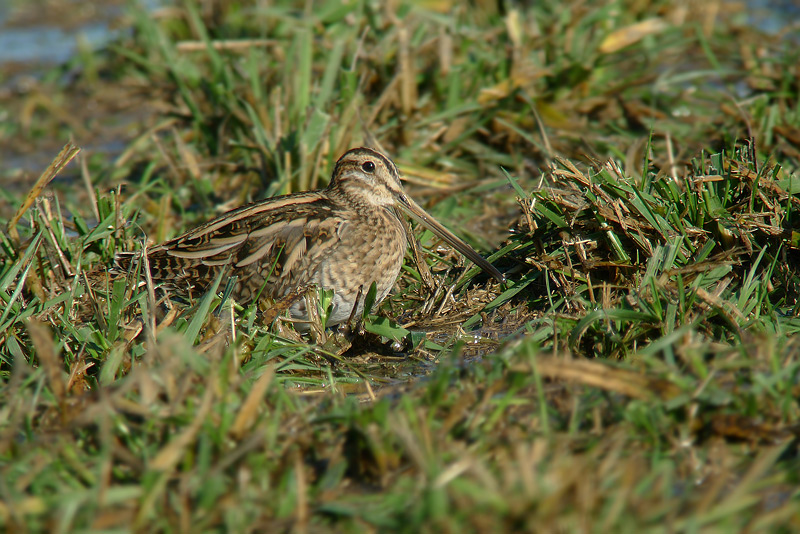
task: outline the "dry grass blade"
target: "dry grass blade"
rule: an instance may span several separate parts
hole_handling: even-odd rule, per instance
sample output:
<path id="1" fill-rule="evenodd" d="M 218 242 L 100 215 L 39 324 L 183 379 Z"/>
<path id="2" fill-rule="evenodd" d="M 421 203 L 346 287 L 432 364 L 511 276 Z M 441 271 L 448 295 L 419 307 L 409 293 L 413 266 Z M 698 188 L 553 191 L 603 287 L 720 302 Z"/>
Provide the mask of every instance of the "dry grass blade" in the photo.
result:
<path id="1" fill-rule="evenodd" d="M 305 474 L 304 469 L 305 468 L 302 455 L 299 451 L 295 451 L 294 458 L 295 480 L 297 495 L 297 504 L 295 512 L 296 521 L 295 528 L 295 532 L 302 534 L 308 533 L 308 525 L 310 514 L 308 503 L 308 485 Z"/>
<path id="2" fill-rule="evenodd" d="M 662 32 L 668 28 L 669 24 L 664 20 L 657 18 L 651 18 L 619 29 L 613 32 L 606 37 L 600 45 L 600 51 L 609 54 L 630 46 L 644 38 Z"/>
<path id="3" fill-rule="evenodd" d="M 400 94 L 403 112 L 407 116 L 413 112 L 417 104 L 417 84 L 415 80 L 414 64 L 411 59 L 410 40 L 409 30 L 401 22 L 398 33 L 400 64 L 401 89 Z"/>
<path id="4" fill-rule="evenodd" d="M 679 388 L 666 380 L 650 377 L 628 370 L 616 368 L 597 362 L 582 360 L 568 360 L 549 357 L 538 357 L 535 362 L 536 369 L 542 376 L 553 379 L 570 381 L 619 393 L 633 398 L 644 399 L 651 399 L 655 397 L 667 400 L 675 397 L 682 392 Z M 531 373 L 530 365 L 525 364 L 512 367 L 516 372 Z"/>
<path id="5" fill-rule="evenodd" d="M 16 227 L 21 218 L 33 204 L 43 190 L 80 151 L 81 149 L 72 142 L 68 142 L 61 151 L 37 180 L 25 199 L 7 225 L 8 234 L 17 245 L 20 241 L 20 237 Z"/>
<path id="6" fill-rule="evenodd" d="M 27 329 L 35 348 L 40 365 L 44 368 L 48 383 L 60 406 L 63 406 L 64 399 L 66 394 L 66 386 L 63 374 L 63 368 L 58 356 L 51 332 L 44 324 L 35 319 L 29 319 L 27 323 Z"/>
<path id="7" fill-rule="evenodd" d="M 230 431 L 231 435 L 237 439 L 241 439 L 249 428 L 253 425 L 265 395 L 269 387 L 273 380 L 275 372 L 274 366 L 269 366 L 253 385 L 241 408 L 237 414 Z"/>
<path id="8" fill-rule="evenodd" d="M 182 41 L 176 44 L 176 50 L 183 52 L 206 51 L 210 45 L 214 49 L 220 51 L 243 51 L 255 47 L 268 47 L 278 45 L 279 41 L 271 39 L 229 39 L 225 40 L 216 40 L 208 42 L 202 41 Z"/>
<path id="9" fill-rule="evenodd" d="M 146 283 L 148 309 L 146 330 L 149 343 L 155 351 L 156 346 L 156 317 L 157 313 L 155 291 L 155 286 L 152 278 L 147 251 L 147 243 L 145 243 L 142 248 L 141 256 Z"/>
<path id="10" fill-rule="evenodd" d="M 87 197 L 89 198 L 95 218 L 99 221 L 100 219 L 100 215 L 97 203 L 97 198 L 93 190 L 91 178 L 88 167 L 87 159 L 85 155 L 80 158 L 81 174 L 83 181 L 87 191 Z"/>
<path id="11" fill-rule="evenodd" d="M 215 388 L 216 374 L 212 372 L 209 376 L 205 393 L 203 397 L 202 403 L 191 423 L 187 426 L 183 432 L 173 439 L 163 448 L 159 451 L 150 463 L 150 467 L 155 470 L 166 471 L 172 470 L 182 457 L 184 450 L 190 445 L 197 435 L 213 405 L 215 394 Z"/>

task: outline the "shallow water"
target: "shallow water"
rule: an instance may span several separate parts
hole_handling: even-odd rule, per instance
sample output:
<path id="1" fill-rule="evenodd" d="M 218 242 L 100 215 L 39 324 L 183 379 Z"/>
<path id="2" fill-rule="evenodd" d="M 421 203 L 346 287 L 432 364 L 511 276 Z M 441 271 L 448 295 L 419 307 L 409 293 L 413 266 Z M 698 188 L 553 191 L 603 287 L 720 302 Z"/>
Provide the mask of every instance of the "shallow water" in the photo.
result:
<path id="1" fill-rule="evenodd" d="M 125 12 L 125 2 L 109 0 L 105 1 L 65 0 L 58 5 L 70 16 L 60 16 L 60 12 L 48 12 L 48 5 L 38 6 L 39 2 L 23 3 L 4 0 L 0 5 L 0 66 L 12 63 L 25 63 L 33 69 L 65 63 L 77 54 L 80 47 L 84 46 L 91 50 L 98 50 L 119 36 L 121 29 L 112 28 L 114 24 Z M 138 0 L 138 4 L 151 11 L 168 4 L 168 0 Z M 33 9 L 43 10 L 34 13 Z"/>

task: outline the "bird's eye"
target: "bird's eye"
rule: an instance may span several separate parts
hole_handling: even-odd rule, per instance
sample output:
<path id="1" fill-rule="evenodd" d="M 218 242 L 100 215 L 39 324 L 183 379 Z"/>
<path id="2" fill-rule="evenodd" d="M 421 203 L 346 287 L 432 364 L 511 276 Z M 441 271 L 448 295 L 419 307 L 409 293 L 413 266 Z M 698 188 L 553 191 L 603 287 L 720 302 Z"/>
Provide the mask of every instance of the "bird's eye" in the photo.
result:
<path id="1" fill-rule="evenodd" d="M 367 161 L 362 164 L 362 168 L 365 172 L 370 173 L 374 172 L 375 170 L 375 164 L 371 161 Z"/>

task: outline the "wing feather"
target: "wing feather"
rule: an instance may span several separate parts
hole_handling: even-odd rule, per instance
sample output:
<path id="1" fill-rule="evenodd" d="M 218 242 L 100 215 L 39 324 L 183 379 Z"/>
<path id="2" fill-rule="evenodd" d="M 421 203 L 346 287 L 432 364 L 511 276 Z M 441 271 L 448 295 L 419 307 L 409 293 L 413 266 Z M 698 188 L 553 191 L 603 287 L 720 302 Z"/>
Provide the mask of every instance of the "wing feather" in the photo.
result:
<path id="1" fill-rule="evenodd" d="M 313 275 L 311 263 L 324 261 L 327 255 L 326 249 L 332 248 L 344 221 L 337 206 L 318 192 L 310 192 L 289 197 L 279 197 L 233 210 L 149 251 L 149 260 L 154 278 L 175 288 L 190 286 L 196 289 L 202 289 L 212 282 L 222 269 L 229 268 L 232 275 L 238 275 L 244 285 L 259 286 L 266 281 L 268 293 L 279 294 L 298 285 L 307 284 Z"/>

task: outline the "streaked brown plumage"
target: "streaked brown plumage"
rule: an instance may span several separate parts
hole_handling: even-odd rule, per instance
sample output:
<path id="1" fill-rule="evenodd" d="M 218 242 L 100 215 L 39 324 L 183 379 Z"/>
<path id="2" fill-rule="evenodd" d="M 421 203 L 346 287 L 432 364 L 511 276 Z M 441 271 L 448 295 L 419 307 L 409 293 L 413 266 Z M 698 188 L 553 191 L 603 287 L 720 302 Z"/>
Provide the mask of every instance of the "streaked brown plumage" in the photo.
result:
<path id="1" fill-rule="evenodd" d="M 153 280 L 180 293 L 202 294 L 224 269 L 238 278 L 232 295 L 240 302 L 249 303 L 259 294 L 274 299 L 285 297 L 292 291 L 316 285 L 334 291 L 333 308 L 327 324 L 336 325 L 348 319 L 361 292 L 356 313 L 362 313 L 364 296 L 372 283 L 376 283 L 378 303 L 389 293 L 399 273 L 408 243 L 405 229 L 397 211 L 398 207 L 426 226 L 499 281 L 503 280 L 502 275 L 469 246 L 445 229 L 404 193 L 396 166 L 390 159 L 376 151 L 363 147 L 349 150 L 337 161 L 329 188 L 272 198 L 232 210 L 172 240 L 148 250 L 148 260 Z M 127 271 L 138 256 L 134 252 L 117 255 L 117 267 Z M 290 307 L 292 318 L 303 319 L 307 317 L 303 298 Z"/>

